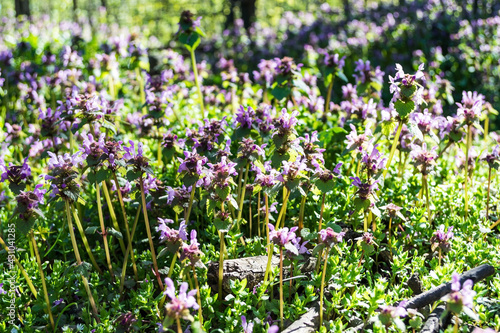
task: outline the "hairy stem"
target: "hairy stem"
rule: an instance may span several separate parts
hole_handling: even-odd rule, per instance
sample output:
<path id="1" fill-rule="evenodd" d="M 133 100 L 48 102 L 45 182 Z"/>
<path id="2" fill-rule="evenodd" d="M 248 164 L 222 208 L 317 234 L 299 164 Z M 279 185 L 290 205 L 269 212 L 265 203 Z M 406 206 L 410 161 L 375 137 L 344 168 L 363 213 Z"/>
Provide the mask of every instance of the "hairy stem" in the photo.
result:
<path id="1" fill-rule="evenodd" d="M 107 238 L 107 231 L 104 222 L 102 209 L 101 204 L 100 192 L 99 185 L 99 184 L 96 180 L 96 190 L 97 200 L 98 214 L 101 228 L 105 251 L 107 264 L 108 264 L 108 267 L 113 283 L 115 279 L 112 266 L 110 256 Z"/>
<path id="2" fill-rule="evenodd" d="M 280 281 L 279 285 L 280 293 L 280 325 L 281 331 L 283 328 L 283 246 L 280 246 Z"/>
<path id="3" fill-rule="evenodd" d="M 139 204 L 137 211 L 132 229 L 131 238 L 132 241 L 133 239 L 138 222 L 141 210 L 141 204 Z M 125 260 L 122 267 L 121 279 L 120 288 L 120 294 L 122 294 L 124 287 L 125 276 L 127 264 L 127 260 Z M 133 251 L 132 246 L 131 248 L 130 243 L 126 250 L 125 258 L 127 258 L 129 252 Z M 133 257 L 133 252 L 132 255 Z"/>
<path id="4" fill-rule="evenodd" d="M 16 265 L 17 265 L 25 279 L 29 287 L 35 298 L 36 299 L 38 295 L 38 294 L 33 284 L 31 279 L 21 264 L 14 255 L 13 258 Z M 8 254 L 12 252 L 1 237 L 0 238 L 0 245 L 4 248 L 7 253 Z"/>
<path id="5" fill-rule="evenodd" d="M 197 274 L 194 265 L 191 265 L 191 267 L 193 271 L 193 275 L 197 292 L 197 299 L 199 307 L 198 312 L 199 317 L 198 319 L 200 323 L 201 326 L 203 326 L 203 320 L 202 309 L 201 296 Z"/>
<path id="6" fill-rule="evenodd" d="M 386 164 L 386 167 L 383 173 L 383 177 L 385 180 L 386 176 L 386 175 L 390 167 L 396 148 L 398 144 L 400 135 L 402 130 L 403 125 L 403 121 L 401 119 L 398 124 L 398 128 L 392 144 L 389 157 Z"/>
<path id="7" fill-rule="evenodd" d="M 468 125 L 467 130 L 467 139 L 465 155 L 465 171 L 464 188 L 465 194 L 464 198 L 465 202 L 464 213 L 464 219 L 468 218 L 467 217 L 468 211 L 468 174 L 469 160 L 468 162 L 469 156 L 469 152 L 471 144 L 471 125 Z"/>
<path id="8" fill-rule="evenodd" d="M 41 260 L 38 250 L 38 248 L 34 235 L 33 230 L 31 230 L 29 234 L 30 239 L 33 245 L 36 258 L 38 265 L 39 272 L 41 277 L 42 286 L 47 309 L 47 312 L 49 316 L 49 320 L 52 328 L 55 332 L 55 328 L 54 321 L 51 309 L 51 305 L 48 294 L 45 278 L 43 271 Z"/>
<path id="9" fill-rule="evenodd" d="M 105 181 L 102 182 L 103 193 L 105 197 L 108 208 L 113 225 L 113 226 L 117 231 L 121 233 L 121 229 L 120 229 L 111 199 L 107 186 Z M 126 250 L 125 244 L 123 240 L 124 239 L 118 239 L 121 249 L 123 254 L 125 254 Z M 129 237 L 128 233 L 126 236 Z"/>
<path id="10" fill-rule="evenodd" d="M 204 116 L 205 118 L 205 111 L 203 97 L 199 80 L 198 69 L 197 71 L 196 60 L 194 50 L 193 48 L 190 52 L 195 82 L 198 92 L 198 97 L 201 110 L 202 119 Z"/>
<path id="11" fill-rule="evenodd" d="M 323 305 L 324 291 L 325 279 L 328 261 L 328 257 L 329 249 L 328 247 L 325 252 L 324 264 L 322 276 L 320 291 L 320 312 L 319 310 L 320 317 L 320 322 L 319 320 L 320 329 L 323 325 Z"/>
<path id="12" fill-rule="evenodd" d="M 150 226 L 148 216 L 144 190 L 144 181 L 142 175 L 140 178 L 140 187 L 142 203 L 143 212 L 146 229 L 147 234 L 149 241 L 152 258 L 153 261 L 154 273 L 157 279 L 160 289 L 163 289 L 163 284 L 161 278 L 161 277 L 158 271 L 158 267 L 156 258 L 156 254 L 153 241 L 152 238 Z"/>
<path id="13" fill-rule="evenodd" d="M 76 224 L 83 241 L 86 251 L 88 254 L 94 268 L 102 275 L 102 271 L 98 265 L 95 259 L 91 250 L 87 239 L 78 215 L 73 205 L 71 205 L 71 208 L 73 216 L 75 220 L 75 224 Z"/>

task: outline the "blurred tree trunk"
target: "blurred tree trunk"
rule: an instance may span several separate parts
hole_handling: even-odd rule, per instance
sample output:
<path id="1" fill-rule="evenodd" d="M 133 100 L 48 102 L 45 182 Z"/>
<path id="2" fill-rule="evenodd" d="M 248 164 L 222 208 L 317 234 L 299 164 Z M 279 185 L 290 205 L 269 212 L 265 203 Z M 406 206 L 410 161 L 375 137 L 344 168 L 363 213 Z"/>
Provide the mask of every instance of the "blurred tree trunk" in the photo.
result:
<path id="1" fill-rule="evenodd" d="M 248 31 L 249 29 L 255 21 L 256 17 L 256 0 L 241 0 L 240 7 L 242 17 L 244 24 L 245 29 Z"/>
<path id="2" fill-rule="evenodd" d="M 349 0 L 342 0 L 343 5 L 344 9 L 344 15 L 346 19 L 346 20 L 350 21 L 351 19 L 351 9 L 350 5 Z"/>
<path id="3" fill-rule="evenodd" d="M 229 0 L 229 12 L 226 17 L 225 26 L 226 30 L 234 25 L 235 17 L 235 8 L 239 7 L 241 15 L 241 20 L 242 18 L 244 24 L 244 28 L 248 31 L 256 19 L 256 0 Z"/>
<path id="4" fill-rule="evenodd" d="M 24 15 L 29 16 L 30 16 L 30 4 L 29 0 L 15 0 L 15 8 L 16 16 Z"/>

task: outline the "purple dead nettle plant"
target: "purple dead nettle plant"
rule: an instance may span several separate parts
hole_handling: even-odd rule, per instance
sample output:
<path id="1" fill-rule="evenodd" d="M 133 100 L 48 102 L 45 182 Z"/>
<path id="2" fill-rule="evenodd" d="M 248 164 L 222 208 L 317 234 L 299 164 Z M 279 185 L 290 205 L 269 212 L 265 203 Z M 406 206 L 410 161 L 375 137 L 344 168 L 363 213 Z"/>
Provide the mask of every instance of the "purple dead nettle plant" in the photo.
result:
<path id="1" fill-rule="evenodd" d="M 498 168 L 500 164 L 500 153 L 499 149 L 500 149 L 499 145 L 496 145 L 493 149 L 491 153 L 484 156 L 483 160 L 487 162 L 488 166 L 488 181 L 487 198 L 485 218 L 487 221 L 489 218 L 489 212 L 490 192 L 491 179 L 492 173 L 492 169 L 498 170 Z M 496 223 L 489 228 L 492 229 L 498 224 Z"/>
<path id="2" fill-rule="evenodd" d="M 192 152 L 184 151 L 184 159 L 178 158 L 180 163 L 178 171 L 183 177 L 183 182 L 186 187 L 191 187 L 191 192 L 190 199 L 188 207 L 184 210 L 184 220 L 189 221 L 190 216 L 193 204 L 195 193 L 196 188 L 201 186 L 202 175 L 203 177 L 205 170 L 203 167 L 207 161 L 207 157 L 202 156 L 197 153 L 195 149 Z"/>
<path id="3" fill-rule="evenodd" d="M 450 226 L 445 233 L 445 226 L 440 224 L 439 230 L 435 231 L 430 241 L 431 243 L 431 247 L 432 251 L 435 251 L 437 247 L 439 254 L 439 266 L 441 266 L 442 253 L 447 253 L 450 251 L 451 247 L 450 241 L 453 239 L 454 235 L 453 230 L 453 226 Z"/>
<path id="4" fill-rule="evenodd" d="M 412 151 L 411 149 L 410 156 L 413 160 L 413 164 L 418 171 L 422 174 L 422 186 L 419 197 L 422 198 L 422 196 L 425 192 L 426 200 L 427 220 L 431 225 L 432 219 L 430 208 L 430 192 L 428 182 L 428 176 L 432 171 L 436 164 L 437 155 L 435 151 L 438 147 L 436 146 L 429 150 L 427 150 L 427 145 L 424 141 L 421 146 L 414 144 L 411 145 Z"/>
<path id="5" fill-rule="evenodd" d="M 421 64 L 415 74 L 412 75 L 404 73 L 402 66 L 396 63 L 396 75 L 393 77 L 389 76 L 390 86 L 390 91 L 393 95 L 391 105 L 397 113 L 396 119 L 398 123 L 396 133 L 392 145 L 384 174 L 384 180 L 391 165 L 391 162 L 395 152 L 403 126 L 403 125 L 408 123 L 409 115 L 416 110 L 416 107 L 424 103 L 423 94 L 424 87 L 418 81 L 423 82 L 424 76 L 423 70 L 425 64 Z"/>
<path id="6" fill-rule="evenodd" d="M 236 223 L 239 230 L 241 216 L 242 218 L 243 207 L 246 190 L 246 186 L 248 181 L 248 175 L 251 163 L 255 161 L 260 157 L 265 157 L 265 153 L 264 150 L 267 145 L 268 144 L 258 145 L 254 139 L 250 138 L 243 138 L 239 143 L 239 147 L 238 151 L 237 156 L 239 167 L 238 190 L 237 194 L 238 200 L 238 214 Z M 241 181 L 243 172 L 243 168 L 245 169 L 243 181 L 243 185 L 241 185 Z"/>
<path id="7" fill-rule="evenodd" d="M 455 316 L 455 332 L 458 332 L 459 322 L 458 316 L 463 312 L 473 319 L 479 320 L 478 315 L 473 311 L 474 303 L 474 298 L 476 293 L 473 289 L 473 281 L 469 279 L 462 283 L 459 273 L 454 272 L 452 275 L 451 288 L 451 293 L 440 299 L 445 301 L 447 306 L 447 311 L 452 312 Z"/>
<path id="8" fill-rule="evenodd" d="M 51 195 L 51 201 L 60 198 L 65 202 L 65 210 L 73 249 L 78 267 L 84 264 L 80 256 L 72 222 L 72 213 L 85 246 L 94 267 L 100 273 L 102 273 L 94 258 L 87 241 L 84 231 L 74 207 L 74 203 L 81 199 L 79 195 L 81 187 L 81 183 L 78 179 L 83 160 L 79 152 L 73 155 L 67 153 L 63 155 L 56 155 L 51 152 L 47 152 L 50 157 L 47 164 L 50 174 L 43 177 L 50 182 L 51 188 L 50 197 Z M 88 296 L 94 317 L 99 322 L 98 310 L 91 291 L 85 274 L 81 274 L 81 278 Z M 88 269 L 88 265 L 84 265 L 84 269 Z"/>
<path id="9" fill-rule="evenodd" d="M 141 204 L 147 233 L 152 257 L 154 273 L 157 279 L 160 289 L 163 289 L 163 285 L 158 268 L 157 260 L 149 222 L 144 181 L 149 177 L 145 177 L 144 174 L 154 175 L 149 163 L 149 159 L 144 155 L 143 144 L 139 142 L 136 149 L 135 144 L 131 139 L 129 142 L 130 146 L 122 146 L 126 153 L 122 156 L 128 166 L 127 179 L 130 181 L 139 179 L 140 192 L 141 198 Z"/>
<path id="10" fill-rule="evenodd" d="M 358 133 L 356 127 L 352 124 L 350 124 L 351 131 L 346 137 L 346 147 L 343 155 L 350 152 L 352 157 L 352 161 L 347 172 L 348 175 L 351 174 L 351 171 L 356 159 L 357 155 L 367 148 L 367 146 L 371 145 L 373 135 L 371 129 L 367 126 L 364 133 Z M 358 166 L 355 171 L 357 176 L 359 176 L 360 163 L 358 159 Z"/>
<path id="11" fill-rule="evenodd" d="M 164 295 L 168 296 L 169 300 L 165 307 L 164 307 L 166 315 L 161 327 L 167 327 L 171 325 L 175 322 L 177 326 L 177 333 L 183 333 L 180 320 L 183 319 L 193 323 L 194 319 L 189 309 L 197 310 L 199 306 L 194 296 L 196 295 L 196 290 L 192 290 L 188 292 L 188 283 L 183 281 L 179 287 L 178 293 L 175 288 L 174 283 L 168 276 L 165 280 L 165 287 Z"/>
<path id="12" fill-rule="evenodd" d="M 462 98 L 461 103 L 456 103 L 458 107 L 457 116 L 462 122 L 462 126 L 467 126 L 466 140 L 464 177 L 464 198 L 465 202 L 464 213 L 464 218 L 467 218 L 468 210 L 468 179 L 473 176 L 469 174 L 469 157 L 472 141 L 472 128 L 473 126 L 482 131 L 482 129 L 479 123 L 482 113 L 485 96 L 476 92 L 462 92 Z"/>
<path id="13" fill-rule="evenodd" d="M 38 264 L 38 268 L 41 279 L 46 306 L 50 324 L 54 330 L 55 326 L 50 304 L 46 283 L 41 260 L 33 230 L 36 221 L 44 217 L 43 213 L 39 210 L 39 205 L 44 204 L 44 197 L 46 190 L 42 188 L 42 183 L 35 186 L 34 191 L 22 191 L 16 196 L 17 206 L 15 210 L 13 218 L 17 217 L 15 226 L 15 230 L 19 233 L 27 235 L 33 247 L 36 260 Z M 28 284 L 32 285 L 31 281 L 28 281 Z"/>
<path id="14" fill-rule="evenodd" d="M 392 223 L 394 219 L 396 216 L 400 218 L 402 220 L 400 221 L 405 221 L 405 216 L 401 213 L 402 207 L 396 205 L 392 203 L 390 203 L 385 206 L 379 208 L 385 210 L 389 216 L 388 237 L 388 243 L 389 247 L 391 247 L 392 237 Z M 399 226 L 402 228 L 400 223 Z"/>
<path id="15" fill-rule="evenodd" d="M 373 210 L 377 211 L 375 204 L 378 200 L 376 192 L 378 191 L 378 183 L 381 181 L 377 180 L 372 182 L 371 180 L 363 181 L 358 177 L 349 177 L 353 181 L 351 185 L 357 188 L 355 193 L 354 204 L 355 209 L 359 212 L 362 210 L 364 215 L 364 232 L 367 232 L 369 223 L 368 217 L 369 213 Z M 377 213 L 377 216 L 381 215 Z"/>
<path id="16" fill-rule="evenodd" d="M 284 303 L 283 296 L 283 250 L 285 249 L 296 255 L 299 255 L 299 250 L 293 242 L 296 237 L 295 231 L 297 231 L 299 227 L 293 227 L 289 229 L 285 227 L 281 229 L 277 229 L 271 224 L 269 224 L 270 236 L 270 241 L 279 247 L 280 257 L 280 265 L 279 269 L 280 279 L 279 285 L 280 293 L 280 326 L 283 330 L 283 307 Z M 266 272 L 266 275 L 271 273 L 270 272 Z"/>
<path id="17" fill-rule="evenodd" d="M 408 316 L 408 311 L 406 308 L 406 301 L 402 301 L 399 305 L 395 306 L 385 305 L 380 307 L 380 312 L 377 319 L 379 320 L 381 324 L 388 328 L 394 325 L 399 329 L 406 332 L 406 327 L 404 323 L 401 318 Z"/>
<path id="18" fill-rule="evenodd" d="M 323 325 L 323 308 L 325 280 L 328 262 L 329 255 L 332 248 L 335 247 L 339 254 L 341 254 L 341 250 L 338 248 L 337 244 L 343 241 L 344 235 L 345 237 L 345 232 L 340 231 L 338 232 L 334 231 L 330 226 L 318 232 L 319 237 L 319 241 L 317 246 L 313 249 L 313 255 L 318 254 L 322 254 L 324 258 L 319 257 L 317 261 L 323 261 L 323 268 L 321 284 L 320 291 L 320 308 L 319 312 L 320 316 L 319 327 L 321 328 Z"/>
<path id="19" fill-rule="evenodd" d="M 367 257 L 370 256 L 373 252 L 375 248 L 375 246 L 378 246 L 376 242 L 373 234 L 369 232 L 364 232 L 361 237 L 356 238 L 355 240 L 357 240 L 357 245 L 361 247 L 362 251 L 362 252 L 359 263 L 358 262 L 358 267 L 360 267 L 365 256 Z"/>
<path id="20" fill-rule="evenodd" d="M 203 178 L 200 178 L 203 187 L 207 190 L 209 203 L 208 209 L 214 217 L 214 223 L 218 231 L 220 242 L 219 265 L 219 294 L 222 298 L 223 265 L 225 249 L 224 235 L 232 228 L 233 224 L 229 214 L 226 210 L 225 205 L 226 200 L 231 204 L 233 208 L 239 208 L 231 193 L 231 185 L 235 185 L 233 177 L 238 174 L 235 168 L 236 164 L 230 161 L 226 156 L 222 156 L 219 163 L 208 163 Z"/>

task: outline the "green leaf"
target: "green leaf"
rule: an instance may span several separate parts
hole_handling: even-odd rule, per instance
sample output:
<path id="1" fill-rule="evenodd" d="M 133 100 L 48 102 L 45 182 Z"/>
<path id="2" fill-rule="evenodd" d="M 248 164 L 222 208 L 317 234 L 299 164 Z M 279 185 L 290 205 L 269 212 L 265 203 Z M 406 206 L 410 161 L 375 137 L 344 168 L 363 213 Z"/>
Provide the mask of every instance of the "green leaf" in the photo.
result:
<path id="1" fill-rule="evenodd" d="M 411 100 L 404 102 L 401 100 L 397 100 L 394 104 L 394 106 L 401 118 L 406 118 L 409 114 L 415 110 L 415 105 L 413 101 Z"/>
<path id="2" fill-rule="evenodd" d="M 114 125 L 110 122 L 104 119 L 102 122 L 102 127 L 103 127 L 111 131 L 116 135 L 117 131 Z"/>
<path id="3" fill-rule="evenodd" d="M 113 236 L 114 236 L 119 239 L 123 239 L 123 237 L 122 233 L 118 231 L 113 228 L 109 228 L 107 231 L 107 233 Z"/>
<path id="4" fill-rule="evenodd" d="M 271 93 L 276 99 L 280 101 L 289 96 L 291 92 L 291 89 L 287 87 L 276 86 L 276 87 L 272 89 Z"/>
<path id="5" fill-rule="evenodd" d="M 338 71 L 337 73 L 337 77 L 338 77 L 345 82 L 348 82 L 348 80 L 346 76 L 343 71 Z"/>
<path id="6" fill-rule="evenodd" d="M 382 129 L 381 131 L 384 136 L 389 137 L 394 131 L 396 127 L 396 122 L 392 121 L 383 121 L 381 125 Z"/>
<path id="7" fill-rule="evenodd" d="M 312 255 L 315 256 L 319 254 L 325 247 L 325 244 L 321 243 L 317 245 L 316 245 L 312 252 Z"/>
<path id="8" fill-rule="evenodd" d="M 97 231 L 99 227 L 94 226 L 92 227 L 87 227 L 85 230 L 85 234 L 89 235 L 93 234 Z"/>
<path id="9" fill-rule="evenodd" d="M 223 232 L 228 232 L 232 223 L 232 219 L 229 217 L 224 220 L 219 219 L 221 218 L 217 218 L 214 220 L 214 224 L 218 231 Z"/>
<path id="10" fill-rule="evenodd" d="M 359 198 L 355 198 L 354 200 L 354 204 L 356 211 L 367 210 L 369 207 L 371 203 L 369 199 L 364 200 Z"/>

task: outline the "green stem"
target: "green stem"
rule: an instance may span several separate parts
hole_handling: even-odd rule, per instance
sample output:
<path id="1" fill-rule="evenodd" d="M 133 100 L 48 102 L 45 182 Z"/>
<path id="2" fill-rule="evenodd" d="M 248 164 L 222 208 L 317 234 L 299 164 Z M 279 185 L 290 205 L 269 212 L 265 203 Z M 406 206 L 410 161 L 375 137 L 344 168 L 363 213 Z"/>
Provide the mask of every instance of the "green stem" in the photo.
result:
<path id="1" fill-rule="evenodd" d="M 136 77 L 138 81 L 139 85 L 139 92 L 140 96 L 141 108 L 143 115 L 147 115 L 147 111 L 146 107 L 143 107 L 146 101 L 145 93 L 144 88 L 144 83 L 142 77 L 141 72 L 139 67 L 136 67 L 135 71 L 136 73 Z"/>
<path id="2" fill-rule="evenodd" d="M 200 324 L 203 328 L 203 319 L 202 310 L 201 295 L 200 291 L 199 284 L 196 272 L 194 265 L 191 265 L 191 267 L 193 271 L 193 275 L 197 292 L 197 299 L 199 307 L 198 312 L 199 317 L 198 319 L 200 323 Z"/>
<path id="3" fill-rule="evenodd" d="M 325 279 L 328 261 L 328 257 L 329 249 L 328 247 L 325 252 L 325 256 L 324 263 L 322 278 L 321 282 L 320 295 L 320 322 L 319 320 L 320 329 L 323 325 L 323 305 L 324 291 Z"/>
<path id="4" fill-rule="evenodd" d="M 219 263 L 218 288 L 219 298 L 222 302 L 222 294 L 223 274 L 223 265 L 225 248 L 224 237 L 224 232 L 219 232 L 220 238 L 220 246 Z"/>
<path id="5" fill-rule="evenodd" d="M 132 243 L 132 239 L 133 237 L 130 232 L 128 221 L 126 214 L 124 203 L 122 195 L 116 174 L 116 172 L 113 172 L 113 177 L 117 188 L 117 192 L 119 200 L 122 213 L 122 217 L 124 222 L 127 236 L 128 244 L 127 249 L 130 253 L 131 258 L 133 267 L 134 276 L 136 281 L 138 281 L 138 275 L 136 263 Z M 124 266 L 126 267 L 128 259 L 127 253 L 124 258 Z"/>
<path id="6" fill-rule="evenodd" d="M 138 208 L 134 222 L 132 229 L 131 238 L 129 239 L 133 240 L 135 232 L 138 222 L 141 210 L 141 204 L 139 204 Z M 120 293 L 121 295 L 124 289 L 124 283 L 127 264 L 127 260 L 125 260 L 122 267 L 121 279 L 120 288 Z M 125 258 L 127 259 L 128 257 L 128 253 L 133 250 L 131 246 L 131 244 L 130 243 L 126 250 Z M 132 257 L 134 256 L 132 251 Z M 139 279 L 136 276 L 137 280 Z"/>
<path id="7" fill-rule="evenodd" d="M 33 284 L 31 279 L 21 264 L 14 255 L 14 261 L 20 270 L 28 285 L 36 300 L 38 294 Z M 8 255 L 11 251 L 12 252 L 1 237 L 0 238 L 0 245 L 4 248 Z"/>
<path id="8" fill-rule="evenodd" d="M 190 216 L 194 199 L 196 187 L 195 188 L 195 184 L 193 184 L 188 208 L 185 218 L 185 222 L 188 223 L 189 221 Z"/>
<path id="9" fill-rule="evenodd" d="M 430 198 L 429 191 L 428 183 L 427 179 L 427 175 L 423 175 L 422 178 L 424 188 L 426 197 L 426 206 L 428 217 L 429 224 L 430 224 L 432 223 L 432 219 L 430 209 L 430 201 L 429 196 Z"/>
<path id="10" fill-rule="evenodd" d="M 261 215 L 260 210 L 261 212 L 261 193 L 259 190 L 258 194 L 257 211 L 257 228 L 258 236 L 260 239 L 261 235 L 261 225 L 260 221 Z"/>
<path id="11" fill-rule="evenodd" d="M 31 230 L 29 234 L 31 242 L 32 242 L 34 249 L 35 253 L 42 284 L 43 291 L 50 322 L 53 331 L 55 331 L 55 328 L 54 321 L 51 309 L 51 304 L 49 298 L 44 274 L 40 256 L 38 251 L 38 247 L 34 236 L 33 230 Z"/>
<path id="12" fill-rule="evenodd" d="M 392 217 L 391 215 L 389 222 L 388 238 L 388 243 L 390 249 L 391 247 L 391 238 L 392 222 Z"/>
<path id="13" fill-rule="evenodd" d="M 177 332 L 180 333 L 184 333 L 182 332 L 182 328 L 181 326 L 179 317 L 176 317 L 177 328 Z"/>
<path id="14" fill-rule="evenodd" d="M 95 185 L 96 187 L 98 214 L 103 238 L 105 253 L 109 271 L 113 282 L 115 281 L 109 250 L 107 238 L 107 231 L 105 226 L 104 221 L 101 203 L 99 184 L 97 180 Z"/>
<path id="15" fill-rule="evenodd" d="M 73 227 L 71 216 L 71 210 L 69 201 L 65 199 L 65 207 L 68 224 L 68 227 L 70 232 L 70 236 L 75 256 L 78 266 L 82 265 L 82 263 L 77 244 L 76 239 L 74 232 Z M 96 304 L 89 286 L 87 278 L 82 274 L 81 275 L 82 280 L 85 289 L 87 293 L 94 317 L 97 322 L 100 323 L 99 314 L 97 309 Z M 72 212 L 74 213 L 74 208 Z"/>
<path id="16" fill-rule="evenodd" d="M 102 271 L 98 265 L 95 259 L 91 250 L 87 239 L 81 223 L 75 209 L 73 205 L 71 205 L 71 209 L 75 220 L 75 224 L 76 224 L 83 241 L 85 249 L 88 254 L 93 266 L 100 273 L 98 274 L 102 274 Z"/>
<path id="17" fill-rule="evenodd" d="M 280 282 L 279 286 L 280 290 L 280 325 L 281 331 L 283 328 L 283 246 L 280 246 Z"/>
<path id="18" fill-rule="evenodd" d="M 468 125 L 467 131 L 467 139 L 465 157 L 465 175 L 464 186 L 465 194 L 464 198 L 465 200 L 465 204 L 464 219 L 468 218 L 467 217 L 468 211 L 468 168 L 469 164 L 468 162 L 470 146 L 471 146 L 471 125 Z"/>
<path id="19" fill-rule="evenodd" d="M 489 208 L 490 194 L 491 176 L 491 166 L 489 167 L 488 178 L 488 184 L 487 197 L 486 214 L 486 220 L 488 220 L 489 216 Z"/>
<path id="20" fill-rule="evenodd" d="M 191 49 L 190 53 L 193 70 L 195 81 L 196 86 L 198 91 L 198 97 L 201 110 L 201 114 L 203 119 L 205 116 L 205 110 L 204 106 L 203 97 L 199 81 L 199 77 L 197 68 L 196 64 L 196 60 L 195 56 L 194 49 Z"/>
<path id="21" fill-rule="evenodd" d="M 283 224 L 282 224 L 284 227 L 284 216 L 286 209 L 288 200 L 290 195 L 290 191 L 287 190 L 285 186 L 284 191 L 284 195 L 283 204 L 280 210 L 277 221 L 276 222 L 276 229 L 279 229 L 280 227 L 280 220 L 283 220 Z"/>
<path id="22" fill-rule="evenodd" d="M 105 180 L 104 182 L 103 180 L 102 185 L 103 191 L 109 211 L 112 222 L 114 227 L 118 232 L 122 233 L 118 223 L 117 219 L 111 199 Z M 119 243 L 123 254 L 125 254 L 126 250 L 125 245 L 123 239 L 118 238 Z M 118 188 L 120 188 L 119 187 L 118 183 L 116 183 Z M 131 235 L 127 234 L 127 238 Z"/>
<path id="23" fill-rule="evenodd" d="M 328 114 L 330 105 L 331 95 L 333 87 L 333 75 L 330 84 L 329 82 L 328 88 L 326 100 L 325 102 L 324 113 L 326 115 Z"/>
<path id="24" fill-rule="evenodd" d="M 403 125 L 403 121 L 401 119 L 398 124 L 398 128 L 392 144 L 389 157 L 386 164 L 386 167 L 383 173 L 383 178 L 385 179 L 387 173 L 390 167 L 391 162 L 393 158 L 396 148 L 398 144 L 400 135 L 402 130 Z"/>
<path id="25" fill-rule="evenodd" d="M 300 230 L 302 230 L 304 226 L 303 224 L 304 220 L 304 213 L 307 196 L 303 196 L 301 200 L 300 210 L 299 211 L 298 231 L 300 234 Z"/>
<path id="26" fill-rule="evenodd" d="M 158 271 L 158 267 L 156 258 L 156 254 L 150 228 L 145 197 L 144 188 L 144 181 L 142 175 L 140 178 L 140 187 L 142 203 L 143 212 L 146 229 L 147 234 L 150 246 L 151 253 L 153 262 L 154 272 L 155 275 L 157 279 L 160 289 L 163 290 L 163 284 L 161 278 L 161 277 Z"/>
<path id="27" fill-rule="evenodd" d="M 246 191 L 246 186 L 248 179 L 249 163 L 247 162 L 245 171 L 244 182 L 241 190 L 239 204 L 237 219 L 237 229 L 239 233 L 240 227 L 240 219 L 241 221 L 243 207 L 244 199 Z"/>

